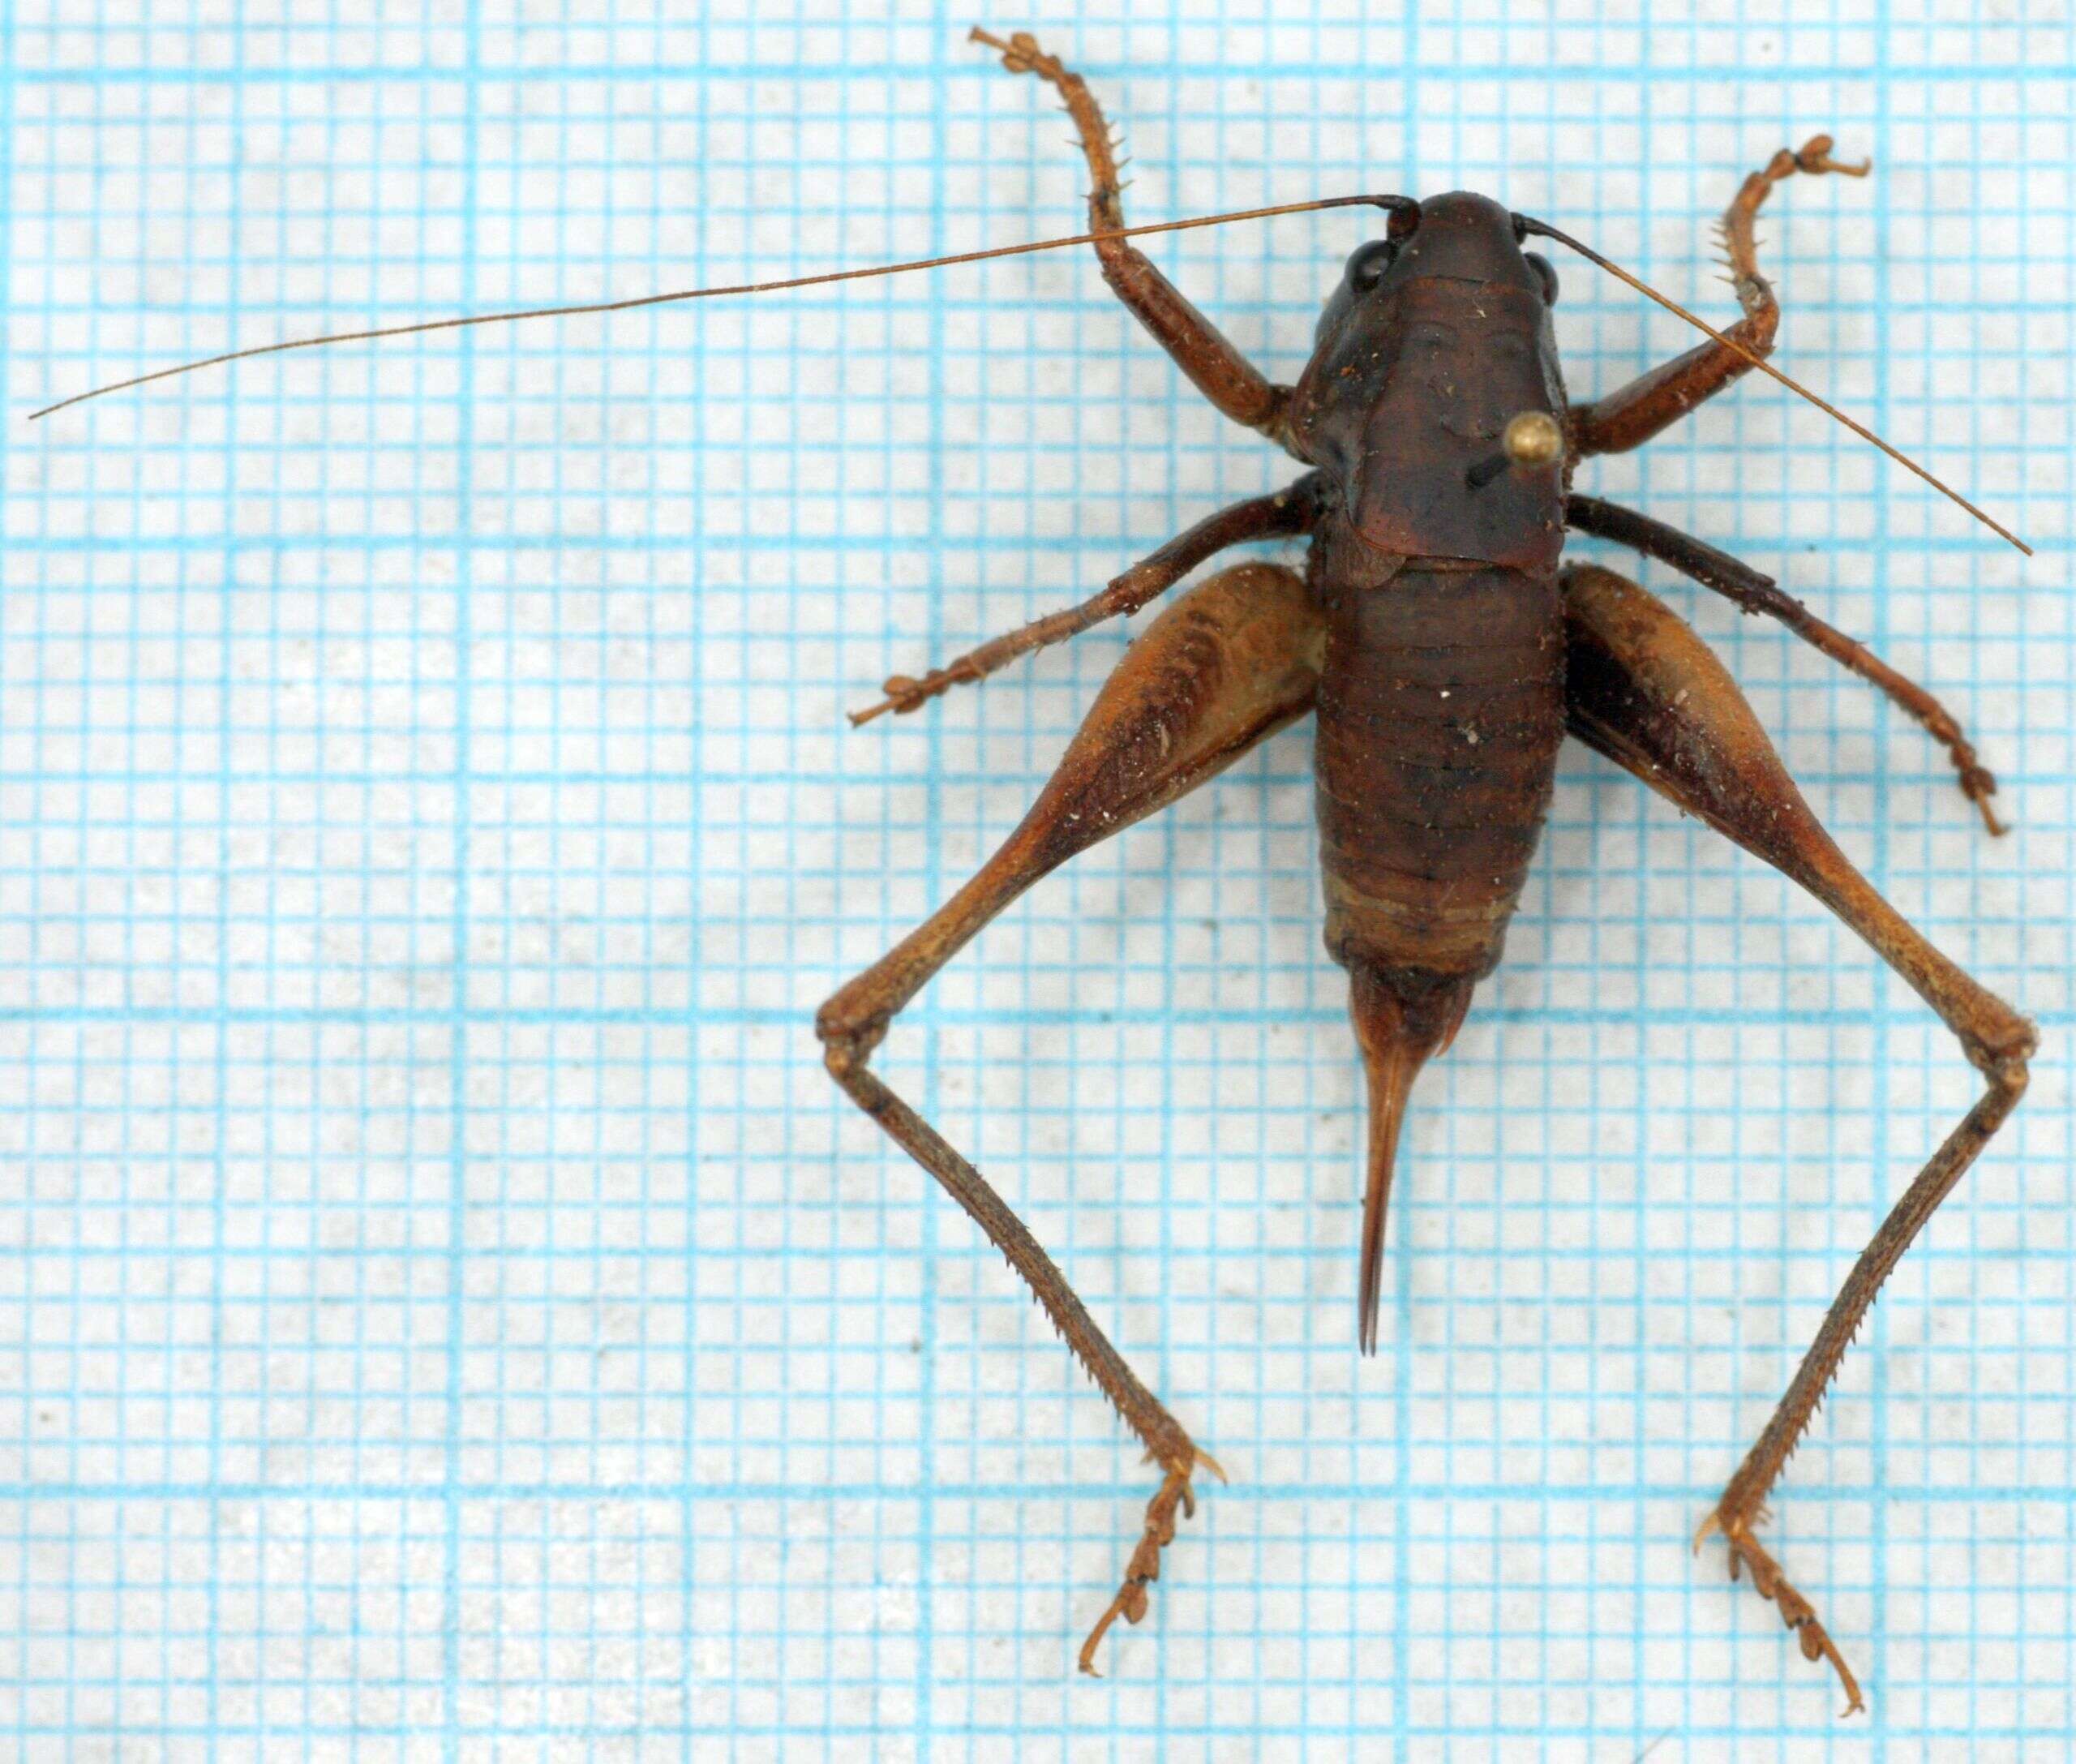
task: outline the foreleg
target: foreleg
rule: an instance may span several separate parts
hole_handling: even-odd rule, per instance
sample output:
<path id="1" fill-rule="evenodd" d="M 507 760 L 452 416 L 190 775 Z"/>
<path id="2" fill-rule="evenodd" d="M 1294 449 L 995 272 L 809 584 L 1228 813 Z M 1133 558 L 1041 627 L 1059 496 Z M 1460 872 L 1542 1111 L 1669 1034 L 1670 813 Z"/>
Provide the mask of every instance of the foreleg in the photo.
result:
<path id="1" fill-rule="evenodd" d="M 1289 388 L 1271 383 L 1129 240 L 1105 238 L 1094 244 L 1107 283 L 1198 388 L 1222 414 L 1281 443 Z M 1075 127 L 1094 181 L 1088 195 L 1090 230 L 1122 230 L 1122 189 L 1109 127 L 1082 78 L 1041 49 L 1029 33 L 1016 32 L 1006 41 L 976 27 L 971 37 L 1001 52 L 1004 67 L 1012 72 L 1030 72 L 1057 89 Z"/>
<path id="2" fill-rule="evenodd" d="M 1634 449 L 1751 370 L 1750 357 L 1771 354 L 1780 313 L 1771 285 L 1758 268 L 1753 225 L 1757 213 L 1774 185 L 1797 173 L 1865 176 L 1870 165 L 1843 164 L 1830 158 L 1831 136 L 1815 135 L 1799 152 L 1780 151 L 1764 170 L 1748 175 L 1721 222 L 1732 282 L 1744 315 L 1725 334 L 1746 353 L 1712 340 L 1658 367 L 1573 414 L 1573 457 Z"/>

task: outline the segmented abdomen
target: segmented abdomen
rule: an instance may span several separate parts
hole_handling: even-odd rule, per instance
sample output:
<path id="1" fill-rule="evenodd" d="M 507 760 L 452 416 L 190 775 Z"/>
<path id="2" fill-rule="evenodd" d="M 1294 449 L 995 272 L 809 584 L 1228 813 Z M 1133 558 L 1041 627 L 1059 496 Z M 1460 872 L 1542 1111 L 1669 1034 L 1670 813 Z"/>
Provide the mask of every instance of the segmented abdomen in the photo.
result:
<path id="1" fill-rule="evenodd" d="M 1347 535 L 1328 535 L 1312 554 L 1312 589 L 1329 616 L 1329 641 L 1317 697 L 1316 775 L 1330 949 L 1342 963 L 1413 981 L 1482 976 L 1495 964 L 1548 807 L 1563 723 L 1563 625 L 1555 575 L 1424 558 L 1397 567 Z"/>

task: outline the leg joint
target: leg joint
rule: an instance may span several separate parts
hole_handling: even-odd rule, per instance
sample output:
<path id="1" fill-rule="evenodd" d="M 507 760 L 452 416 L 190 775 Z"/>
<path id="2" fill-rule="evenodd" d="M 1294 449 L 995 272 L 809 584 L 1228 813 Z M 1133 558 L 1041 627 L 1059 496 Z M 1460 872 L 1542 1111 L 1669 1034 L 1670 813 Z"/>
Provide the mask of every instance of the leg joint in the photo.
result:
<path id="1" fill-rule="evenodd" d="M 884 1038 L 890 1019 L 860 1009 L 847 996 L 852 989 L 847 986 L 827 1001 L 816 1015 L 815 1032 L 824 1045 L 825 1067 L 840 1082 L 864 1067 L 872 1052 Z"/>
<path id="2" fill-rule="evenodd" d="M 2015 1103 L 2026 1090 L 2029 1079 L 2028 1063 L 2039 1045 L 2039 1032 L 2034 1023 L 2014 1012 L 2007 1012 L 2008 1021 L 1997 1025 L 1992 1032 L 1966 1037 L 1963 1044 L 1971 1062 L 1985 1075 L 1995 1092 Z"/>
<path id="3" fill-rule="evenodd" d="M 2028 1058 L 2037 1045 L 2037 1035 L 2028 1023 L 2023 1051 L 1999 1058 L 1988 1068 L 1988 1075 L 1997 1089 L 2014 1104 L 2022 1097 L 2029 1084 Z"/>

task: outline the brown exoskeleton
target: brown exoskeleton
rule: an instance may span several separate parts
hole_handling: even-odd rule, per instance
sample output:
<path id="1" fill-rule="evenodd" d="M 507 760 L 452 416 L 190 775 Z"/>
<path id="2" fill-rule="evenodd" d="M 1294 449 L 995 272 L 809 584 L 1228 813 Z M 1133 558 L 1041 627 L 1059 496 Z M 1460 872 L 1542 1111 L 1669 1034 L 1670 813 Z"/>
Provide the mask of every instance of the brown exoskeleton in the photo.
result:
<path id="1" fill-rule="evenodd" d="M 1117 1616 L 1139 1621 L 1199 1468 L 1219 1468 L 1131 1370 L 1033 1236 L 984 1178 L 870 1069 L 869 1058 L 903 1007 L 996 914 L 1069 857 L 1182 796 L 1274 732 L 1313 712 L 1328 949 L 1350 974 L 1352 1019 L 1366 1067 L 1370 1117 L 1357 1324 L 1363 1351 L 1376 1348 L 1382 1248 L 1396 1140 L 1413 1079 L 1458 1030 L 1478 982 L 1495 966 L 1551 799 L 1558 749 L 1568 731 L 1802 885 L 1862 937 L 1940 1015 L 1987 1083 L 1983 1096 L 1912 1181 L 1847 1277 L 1783 1399 L 1702 1523 L 1778 1609 L 1808 1659 L 1829 1659 L 1856 1710 L 1861 1692 L 1835 1643 L 1755 1534 L 1762 1507 L 1883 1281 L 2024 1092 L 2034 1028 L 1934 949 L 1858 873 L 1811 813 L 1731 676 L 1690 628 L 1641 586 L 1599 566 L 1560 563 L 1568 526 L 1632 547 L 1787 627 L 1885 692 L 1944 745 L 1992 834 L 1994 780 L 1936 700 L 1735 559 L 1646 517 L 1569 490 L 1578 461 L 1637 446 L 1755 367 L 1767 371 L 1779 312 L 1756 261 L 1752 221 L 1774 186 L 1793 174 L 1851 174 L 1821 135 L 1747 178 L 1722 224 L 1742 320 L 1627 386 L 1576 410 L 1566 400 L 1550 323 L 1557 279 L 1524 241 L 1552 237 L 1642 288 L 1579 242 L 1478 195 L 1338 198 L 1250 214 L 1370 203 L 1387 209 L 1386 234 L 1358 248 L 1320 318 L 1315 354 L 1294 388 L 1271 384 L 1128 242 L 1107 125 L 1082 81 L 1022 33 L 1006 42 L 976 31 L 1014 71 L 1035 74 L 1063 97 L 1094 175 L 1087 236 L 1095 246 L 1108 282 L 1216 409 L 1280 444 L 1308 468 L 1289 488 L 1214 513 L 1074 607 L 993 641 L 920 679 L 894 677 L 872 710 L 907 712 L 1019 656 L 1146 606 L 1221 549 L 1264 539 L 1310 541 L 1304 572 L 1259 560 L 1222 570 L 1182 595 L 1130 646 L 1031 811 L 996 854 L 933 917 L 824 1004 L 816 1024 L 836 1082 L 963 1206 L 1014 1268 L 1163 1473 L 1121 1586 L 1080 1650 L 1084 1671 Z M 703 290 L 558 311 L 595 312 L 756 289 Z M 366 338 L 533 315 L 504 313 L 352 334 Z M 346 339 L 324 337 L 235 352 L 246 356 Z M 134 386 L 235 355 L 125 380 Z"/>
<path id="2" fill-rule="evenodd" d="M 1808 1659 L 1829 1659 L 1856 1710 L 1861 1691 L 1835 1643 L 1755 1534 L 1762 1506 L 1882 1281 L 2023 1092 L 2034 1028 L 1929 945 L 1858 873 L 1811 813 L 1731 676 L 1690 627 L 1641 586 L 1601 567 L 1559 563 L 1567 526 L 1628 543 L 1789 626 L 1886 691 L 1945 745 L 1992 832 L 1993 780 L 1941 706 L 1735 560 L 1640 515 L 1568 491 L 1577 461 L 1637 446 L 1742 375 L 1773 346 L 1778 307 L 1756 264 L 1752 222 L 1774 184 L 1793 174 L 1845 172 L 1821 136 L 1747 179 L 1723 223 L 1744 320 L 1734 329 L 1582 408 L 1568 405 L 1551 329 L 1556 277 L 1521 242 L 1547 230 L 1474 194 L 1391 200 L 1386 235 L 1356 250 L 1319 322 L 1315 351 L 1294 388 L 1272 384 L 1126 239 L 1096 239 L 1106 281 L 1214 405 L 1311 468 L 1288 489 L 1212 515 L 1079 607 L 998 640 L 920 680 L 893 679 L 881 710 L 911 710 L 952 685 L 1148 602 L 1220 548 L 1248 539 L 1308 538 L 1303 573 L 1262 561 L 1229 568 L 1188 591 L 1132 644 L 1028 815 L 984 867 L 917 930 L 827 1001 L 817 1019 L 830 1071 L 850 1096 L 943 1184 L 1010 1260 L 1163 1473 L 1121 1587 L 1080 1650 L 1084 1671 L 1117 1616 L 1138 1622 L 1198 1470 L 1219 1467 L 1131 1371 L 1037 1242 L 980 1173 L 871 1071 L 868 1059 L 897 1014 L 977 931 L 1042 876 L 1092 844 L 1173 801 L 1293 719 L 1314 713 L 1328 948 L 1350 974 L 1352 1017 L 1367 1071 L 1370 1118 L 1358 1304 L 1361 1347 L 1375 1351 L 1386 1208 L 1400 1125 L 1413 1076 L 1457 1032 L 1478 981 L 1495 967 L 1551 796 L 1558 748 L 1568 730 L 1812 891 L 1909 981 L 1958 1037 L 1987 1090 L 1907 1189 L 1847 1278 L 1784 1399 L 1703 1522 L 1777 1605 Z M 1091 230 L 1113 234 L 1124 225 L 1108 127 L 1082 81 L 1023 34 L 991 45 L 1061 92 L 1093 170 Z"/>

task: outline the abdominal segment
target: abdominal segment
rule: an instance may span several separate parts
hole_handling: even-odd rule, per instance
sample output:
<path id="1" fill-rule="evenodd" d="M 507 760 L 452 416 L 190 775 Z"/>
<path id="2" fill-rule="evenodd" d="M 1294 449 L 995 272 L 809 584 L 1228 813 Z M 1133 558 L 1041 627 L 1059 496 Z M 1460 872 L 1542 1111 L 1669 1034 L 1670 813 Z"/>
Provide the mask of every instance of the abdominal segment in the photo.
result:
<path id="1" fill-rule="evenodd" d="M 1317 697 L 1316 777 L 1330 952 L 1402 996 L 1482 976 L 1495 965 L 1551 799 L 1557 749 L 1564 732 L 1563 623 L 1555 574 L 1428 559 L 1407 560 L 1368 586 L 1347 565 L 1365 564 L 1352 539 L 1317 547 L 1313 588 L 1328 609 L 1329 639 Z"/>

